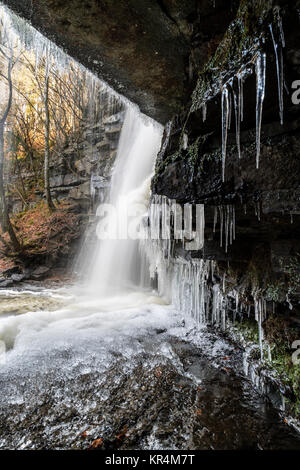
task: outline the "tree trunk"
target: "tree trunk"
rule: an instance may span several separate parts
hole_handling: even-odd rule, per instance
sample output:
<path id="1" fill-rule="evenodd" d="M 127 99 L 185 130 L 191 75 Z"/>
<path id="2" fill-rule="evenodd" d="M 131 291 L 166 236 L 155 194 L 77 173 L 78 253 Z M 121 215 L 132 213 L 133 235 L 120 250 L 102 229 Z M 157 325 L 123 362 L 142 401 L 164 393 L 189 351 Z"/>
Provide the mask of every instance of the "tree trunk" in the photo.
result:
<path id="1" fill-rule="evenodd" d="M 0 122 L 0 210 L 1 224 L 3 232 L 8 232 L 12 244 L 15 251 L 21 251 L 21 246 L 17 238 L 9 217 L 5 194 L 4 181 L 4 123 Z"/>
<path id="2" fill-rule="evenodd" d="M 13 90 L 12 77 L 13 57 L 13 53 L 11 50 L 11 55 L 8 64 L 8 75 L 7 77 L 9 89 L 9 93 L 7 105 L 3 114 L 0 120 L 0 220 L 3 232 L 8 232 L 12 244 L 15 251 L 21 251 L 21 246 L 17 238 L 9 217 L 5 194 L 4 181 L 4 132 L 5 124 L 11 108 L 12 102 Z"/>
<path id="3" fill-rule="evenodd" d="M 45 143 L 44 166 L 44 176 L 45 194 L 48 207 L 50 211 L 55 210 L 55 206 L 52 200 L 50 189 L 49 167 L 50 147 L 50 125 L 49 102 L 49 79 L 48 74 L 45 78 L 45 91 L 44 95 L 45 117 Z"/>

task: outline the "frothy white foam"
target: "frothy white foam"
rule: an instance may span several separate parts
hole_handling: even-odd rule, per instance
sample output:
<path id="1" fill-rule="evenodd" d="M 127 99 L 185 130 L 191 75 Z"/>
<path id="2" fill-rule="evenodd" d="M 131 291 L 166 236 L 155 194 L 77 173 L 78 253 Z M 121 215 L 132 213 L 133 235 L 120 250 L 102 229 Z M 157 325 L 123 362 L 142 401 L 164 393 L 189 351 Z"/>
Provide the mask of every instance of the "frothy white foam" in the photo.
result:
<path id="1" fill-rule="evenodd" d="M 0 339 L 5 343 L 7 348 L 20 348 L 24 350 L 31 347 L 33 341 L 37 341 L 40 345 L 49 338 L 53 343 L 71 334 L 75 343 L 78 335 L 84 331 L 102 338 L 108 336 L 127 335 L 153 328 L 167 327 L 170 323 L 170 307 L 161 307 L 164 303 L 160 298 L 150 293 L 133 292 L 123 295 L 98 299 L 81 296 L 73 303 L 64 308 L 53 312 L 49 311 L 31 312 L 21 315 L 0 319 Z"/>

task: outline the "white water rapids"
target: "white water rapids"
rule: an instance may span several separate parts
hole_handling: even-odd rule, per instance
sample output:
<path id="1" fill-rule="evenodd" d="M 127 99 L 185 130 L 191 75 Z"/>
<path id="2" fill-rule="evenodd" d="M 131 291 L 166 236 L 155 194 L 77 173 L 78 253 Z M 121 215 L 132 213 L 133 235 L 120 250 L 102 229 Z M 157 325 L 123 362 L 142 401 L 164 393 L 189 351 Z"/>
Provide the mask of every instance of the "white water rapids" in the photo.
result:
<path id="1" fill-rule="evenodd" d="M 165 303 L 143 283 L 149 269 L 142 261 L 138 240 L 123 239 L 113 239 L 99 240 L 96 249 L 89 260 L 90 268 L 86 284 L 67 291 L 67 306 L 56 311 L 48 311 L 28 312 L 22 315 L 0 318 L 0 340 L 6 344 L 7 350 L 17 346 L 25 351 L 35 342 L 42 347 L 54 345 L 67 333 L 76 342 L 81 330 L 90 331 L 99 338 L 110 333 L 114 336 L 118 332 L 139 329 L 150 326 L 162 327 L 167 320 L 169 308 L 157 306 Z M 119 227 L 124 221 L 124 209 L 134 207 L 139 204 L 146 208 L 150 197 L 150 180 L 162 135 L 162 128 L 150 119 L 140 115 L 136 107 L 128 105 L 120 138 L 117 157 L 111 185 L 110 203 L 115 210 L 116 223 Z M 137 218 L 143 217 L 141 212 Z M 7 295 L 4 290 L 1 295 Z"/>

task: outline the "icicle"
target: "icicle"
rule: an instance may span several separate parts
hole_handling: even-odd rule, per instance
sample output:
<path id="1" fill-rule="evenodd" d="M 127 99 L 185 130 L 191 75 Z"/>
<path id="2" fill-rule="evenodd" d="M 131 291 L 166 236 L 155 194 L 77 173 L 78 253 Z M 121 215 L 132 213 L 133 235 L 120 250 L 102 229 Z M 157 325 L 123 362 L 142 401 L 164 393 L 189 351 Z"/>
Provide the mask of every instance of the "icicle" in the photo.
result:
<path id="1" fill-rule="evenodd" d="M 244 115 L 243 104 L 244 106 L 243 91 L 243 76 L 240 74 L 238 74 L 238 82 L 239 96 L 239 100 L 240 118 L 241 122 L 243 122 Z"/>
<path id="2" fill-rule="evenodd" d="M 262 114 L 264 98 L 265 94 L 265 85 L 266 63 L 266 53 L 259 51 L 257 56 L 256 63 L 256 77 L 257 81 L 256 88 L 257 89 L 256 96 L 256 168 L 259 169 L 260 148 L 261 134 Z"/>
<path id="3" fill-rule="evenodd" d="M 221 206 L 219 206 L 220 216 L 220 247 L 223 247 L 223 232 L 224 218 L 223 207 Z"/>
<path id="4" fill-rule="evenodd" d="M 186 150 L 188 146 L 188 136 L 185 132 L 183 135 L 183 149 Z"/>
<path id="5" fill-rule="evenodd" d="M 56 44 L 49 40 L 34 28 L 30 24 L 20 17 L 16 15 L 8 8 L 0 3 L 1 36 L 2 40 L 4 36 L 7 38 L 10 44 L 19 49 L 20 45 L 25 48 L 25 50 L 33 54 L 35 58 L 35 70 L 37 71 L 42 58 L 47 54 L 51 59 L 52 64 L 56 71 L 64 73 L 70 69 L 70 65 L 75 61 L 60 48 Z M 127 99 L 117 93 L 104 82 L 100 81 L 98 78 L 94 78 L 107 94 L 113 95 L 115 99 L 118 103 L 128 103 Z M 81 74 L 85 74 L 90 77 L 94 77 L 92 73 L 83 66 L 76 63 L 76 65 Z"/>
<path id="6" fill-rule="evenodd" d="M 238 157 L 240 160 L 241 156 L 240 133 L 241 113 L 241 98 L 240 91 L 237 96 L 237 92 L 233 89 L 233 97 L 235 114 L 235 118 L 236 136 L 236 140 L 238 153 Z"/>
<path id="7" fill-rule="evenodd" d="M 223 274 L 223 278 L 222 287 L 223 293 L 225 293 L 226 279 L 226 273 Z"/>
<path id="8" fill-rule="evenodd" d="M 267 344 L 268 354 L 268 361 L 271 362 L 272 362 L 272 357 L 270 344 Z"/>
<path id="9" fill-rule="evenodd" d="M 203 122 L 205 122 L 207 117 L 207 107 L 206 103 L 203 103 L 202 106 L 202 118 Z"/>
<path id="10" fill-rule="evenodd" d="M 250 318 L 251 308 L 250 304 L 249 306 L 248 304 L 248 311 L 247 312 L 248 318 Z"/>
<path id="11" fill-rule="evenodd" d="M 227 85 L 224 85 L 222 89 L 221 105 L 222 111 L 222 180 L 224 183 L 225 179 L 225 168 L 226 158 L 227 140 L 228 136 L 229 118 L 229 94 Z"/>
<path id="12" fill-rule="evenodd" d="M 213 233 L 217 232 L 216 231 L 216 227 L 218 215 L 218 208 L 216 205 L 214 208 L 214 216 L 213 229 Z"/>
<path id="13" fill-rule="evenodd" d="M 289 293 L 287 293 L 286 296 L 286 300 L 288 304 L 290 310 L 293 310 L 293 306 L 291 302 L 289 297 Z"/>
<path id="14" fill-rule="evenodd" d="M 236 221 L 235 210 L 235 206 L 232 206 L 232 227 L 233 233 L 232 237 L 234 241 L 236 238 Z"/>
<path id="15" fill-rule="evenodd" d="M 259 344 L 260 350 L 261 360 L 263 360 L 264 354 L 263 344 L 264 338 L 264 333 L 263 329 L 262 324 L 266 318 L 266 302 L 263 298 L 259 298 L 255 297 L 254 298 L 255 318 L 258 324 L 259 340 Z"/>
<path id="16" fill-rule="evenodd" d="M 199 250 L 203 248 L 204 244 L 205 219 L 205 215 L 204 206 L 203 204 L 197 204 L 196 207 L 196 232 L 192 232 L 193 241 L 185 244 L 185 249 L 188 250 Z M 190 212 L 190 217 L 192 214 L 192 212 Z"/>
<path id="17" fill-rule="evenodd" d="M 283 48 L 285 48 L 285 38 L 283 29 L 282 20 L 281 16 L 278 13 L 278 27 L 279 27 L 281 43 Z"/>
<path id="18" fill-rule="evenodd" d="M 283 84 L 284 80 L 283 67 L 283 62 L 282 47 L 281 47 L 276 43 L 273 32 L 272 24 L 269 25 L 273 44 L 274 48 L 276 63 L 277 76 L 278 88 L 279 112 L 280 120 L 281 125 L 283 125 Z"/>
<path id="19" fill-rule="evenodd" d="M 235 305 L 236 303 L 235 307 L 235 311 L 238 312 L 239 302 L 239 295 L 238 291 L 236 291 L 235 298 Z"/>
<path id="20" fill-rule="evenodd" d="M 223 243 L 225 238 L 225 253 L 228 249 L 228 246 L 232 244 L 235 239 L 236 234 L 235 229 L 235 207 L 232 205 L 227 205 L 225 206 L 221 206 L 215 207 L 214 216 L 213 234 L 216 230 L 216 226 L 218 218 L 218 210 L 220 215 L 220 247 L 223 247 Z"/>
<path id="21" fill-rule="evenodd" d="M 229 81 L 228 82 L 228 129 L 231 129 L 232 113 L 232 96 L 231 92 L 232 86 L 232 80 L 231 80 Z"/>
<path id="22" fill-rule="evenodd" d="M 164 195 L 162 198 L 162 205 L 161 203 L 162 209 L 162 215 L 161 219 L 162 225 L 162 239 L 167 241 L 170 240 L 171 236 L 170 231 L 170 208 L 169 201 Z"/>
<path id="23" fill-rule="evenodd" d="M 173 224 L 174 230 L 174 239 L 177 240 L 183 240 L 182 219 L 182 210 L 181 206 L 177 205 L 175 200 L 173 201 L 172 202 Z"/>
<path id="24" fill-rule="evenodd" d="M 225 211 L 225 253 L 227 253 L 228 249 L 228 242 L 229 224 L 229 207 L 227 204 Z"/>
<path id="25" fill-rule="evenodd" d="M 258 220 L 259 222 L 261 218 L 261 211 L 260 202 L 258 201 L 259 202 L 254 202 L 255 217 L 256 216 Z"/>
<path id="26" fill-rule="evenodd" d="M 189 240 L 191 240 L 193 238 L 192 227 L 192 204 L 185 204 L 184 207 L 184 236 Z"/>

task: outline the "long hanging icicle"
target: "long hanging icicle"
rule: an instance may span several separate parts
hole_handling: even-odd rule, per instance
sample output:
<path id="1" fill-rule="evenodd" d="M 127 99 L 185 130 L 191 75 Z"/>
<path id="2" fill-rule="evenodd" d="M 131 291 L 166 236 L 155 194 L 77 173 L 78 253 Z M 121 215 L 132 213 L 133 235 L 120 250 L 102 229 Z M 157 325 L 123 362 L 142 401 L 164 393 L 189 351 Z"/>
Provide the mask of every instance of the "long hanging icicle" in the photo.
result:
<path id="1" fill-rule="evenodd" d="M 222 180 L 224 183 L 225 179 L 225 168 L 226 158 L 227 140 L 228 136 L 229 118 L 229 93 L 227 85 L 225 84 L 222 89 L 222 96 L 221 100 L 222 110 Z"/>
<path id="2" fill-rule="evenodd" d="M 256 82 L 257 80 L 256 89 L 256 168 L 259 169 L 260 149 L 261 133 L 262 115 L 263 105 L 265 94 L 265 88 L 266 66 L 266 53 L 259 51 L 257 55 L 256 62 Z"/>
<path id="3" fill-rule="evenodd" d="M 223 247 L 223 242 L 225 237 L 225 251 L 227 254 L 228 246 L 232 244 L 235 239 L 236 234 L 235 227 L 235 207 L 232 205 L 228 205 L 224 206 L 220 205 L 215 207 L 214 218 L 213 233 L 215 233 L 218 219 L 218 211 L 220 218 L 220 247 Z"/>
<path id="4" fill-rule="evenodd" d="M 280 39 L 280 43 L 276 43 L 274 35 L 273 30 L 272 24 L 269 25 L 271 35 L 275 54 L 277 74 L 278 90 L 279 110 L 280 122 L 283 126 L 283 96 L 284 82 L 283 61 L 283 57 L 282 48 L 285 47 L 285 42 L 281 22 Z"/>
<path id="5" fill-rule="evenodd" d="M 280 14 L 278 10 L 278 19 L 277 17 L 279 32 L 280 32 L 280 36 L 281 44 L 284 49 L 285 46 L 285 38 L 283 28 L 281 15 L 280 17 Z"/>
<path id="6" fill-rule="evenodd" d="M 241 121 L 241 99 L 240 86 L 239 77 L 238 79 L 238 95 L 234 88 L 232 88 L 233 92 L 233 97 L 235 114 L 236 134 L 236 140 L 238 153 L 238 157 L 240 160 L 241 156 L 240 133 Z"/>
<path id="7" fill-rule="evenodd" d="M 207 107 L 206 103 L 203 103 L 202 106 L 202 118 L 203 122 L 205 122 L 207 117 Z"/>
<path id="8" fill-rule="evenodd" d="M 239 98 L 239 104 L 240 112 L 241 122 L 243 122 L 244 115 L 244 111 L 243 109 L 244 105 L 243 88 L 244 83 L 244 79 L 242 74 L 238 74 L 238 80 Z"/>
<path id="9" fill-rule="evenodd" d="M 264 331 L 262 325 L 266 318 L 266 303 L 265 299 L 261 298 L 254 297 L 255 318 L 258 324 L 259 336 L 259 341 L 261 360 L 263 360 L 264 352 L 263 353 L 264 337 Z"/>

